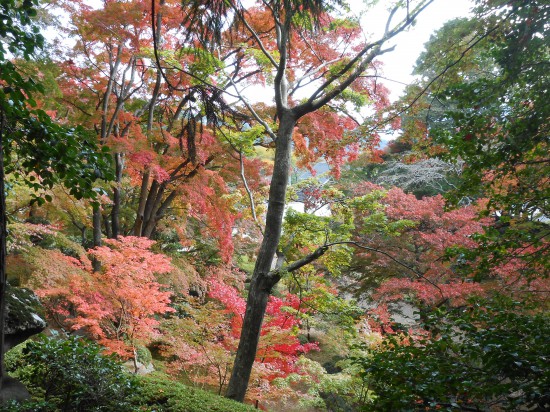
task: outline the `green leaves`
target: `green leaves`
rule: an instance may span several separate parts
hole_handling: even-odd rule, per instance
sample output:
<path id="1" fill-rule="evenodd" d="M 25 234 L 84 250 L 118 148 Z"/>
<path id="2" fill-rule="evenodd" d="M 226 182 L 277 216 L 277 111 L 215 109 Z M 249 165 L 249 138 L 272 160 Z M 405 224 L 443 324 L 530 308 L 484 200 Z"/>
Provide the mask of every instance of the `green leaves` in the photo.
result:
<path id="1" fill-rule="evenodd" d="M 265 130 L 263 126 L 258 124 L 251 126 L 243 127 L 241 131 L 236 131 L 233 129 L 226 129 L 224 135 L 227 141 L 232 147 L 246 156 L 256 156 L 255 145 L 258 141 L 263 141 L 265 134 Z"/>
<path id="2" fill-rule="evenodd" d="M 129 402 L 129 398 L 136 388 L 132 378 L 112 356 L 105 356 L 101 354 L 102 349 L 98 345 L 79 338 L 72 337 L 65 340 L 43 337 L 36 341 L 30 342 L 24 348 L 20 359 L 15 364 L 18 368 L 14 371 L 22 381 L 28 384 L 35 394 L 40 394 L 45 401 L 61 410 L 108 410 L 127 411 L 134 410 Z"/>
<path id="3" fill-rule="evenodd" d="M 32 25 L 31 17 L 35 17 L 37 13 L 35 8 L 38 3 L 38 0 L 26 0 L 21 3 L 15 0 L 3 0 L 0 4 L 0 36 L 3 40 L 0 44 L 0 61 L 2 65 L 7 51 L 14 55 L 21 55 L 27 59 L 34 53 L 35 49 L 43 47 L 44 39 Z M 30 26 L 31 33 L 27 31 L 25 26 Z M 0 77 L 3 77 L 1 71 Z"/>
<path id="4" fill-rule="evenodd" d="M 366 410 L 416 410 L 433 409 L 451 411 L 461 407 L 483 410 L 495 405 L 505 410 L 517 410 L 519 406 L 529 408 L 542 407 L 550 401 L 550 396 L 543 388 L 548 388 L 550 384 L 547 364 L 550 353 L 546 341 L 550 333 L 550 323 L 547 315 L 522 314 L 522 304 L 501 298 L 488 301 L 472 301 L 468 307 L 447 310 L 439 309 L 423 314 L 424 326 L 431 333 L 417 336 L 409 335 L 400 337 L 393 335 L 385 337 L 381 346 L 372 349 L 367 357 L 356 356 L 355 362 L 364 368 L 364 379 L 378 396 Z"/>
<path id="5" fill-rule="evenodd" d="M 92 136 L 88 136 L 82 128 L 68 128 L 55 123 L 46 112 L 38 108 L 36 97 L 45 91 L 43 85 L 29 77 L 25 77 L 21 74 L 17 65 L 7 59 L 6 52 L 29 59 L 31 55 L 43 46 L 43 39 L 31 18 L 36 15 L 36 0 L 28 0 L 21 3 L 11 0 L 4 0 L 0 6 L 0 35 L 7 40 L 0 43 L 0 81 L 5 85 L 0 90 L 0 115 L 4 120 L 4 128 L 1 132 L 3 154 L 5 159 L 6 172 L 22 176 L 29 187 L 37 190 L 43 187 L 51 188 L 54 184 L 62 182 L 76 198 L 94 198 L 98 195 L 94 188 L 94 182 L 98 177 L 111 178 L 110 163 L 106 151 L 98 149 Z M 36 197 L 35 201 L 43 204 L 44 200 Z"/>
<path id="6" fill-rule="evenodd" d="M 430 79 L 437 78 L 438 91 L 434 93 L 427 113 L 422 116 L 429 121 L 430 143 L 440 149 L 434 154 L 450 162 L 463 163 L 460 180 L 455 181 L 456 188 L 445 195 L 453 205 L 466 200 L 489 198 L 484 216 L 493 216 L 495 226 L 476 238 L 480 246 L 473 257 L 471 251 L 465 253 L 471 261 L 477 260 L 476 277 L 485 279 L 497 268 L 505 267 L 510 262 L 518 268 L 517 279 L 527 283 L 539 276 L 548 276 L 548 237 L 550 233 L 548 199 L 550 195 L 550 186 L 547 178 L 550 174 L 548 123 L 550 116 L 547 93 L 550 86 L 550 76 L 547 69 L 550 53 L 548 45 L 550 6 L 544 1 L 511 2 L 506 8 L 503 1 L 479 0 L 474 18 L 450 22 L 432 38 L 418 63 L 416 72 Z"/>

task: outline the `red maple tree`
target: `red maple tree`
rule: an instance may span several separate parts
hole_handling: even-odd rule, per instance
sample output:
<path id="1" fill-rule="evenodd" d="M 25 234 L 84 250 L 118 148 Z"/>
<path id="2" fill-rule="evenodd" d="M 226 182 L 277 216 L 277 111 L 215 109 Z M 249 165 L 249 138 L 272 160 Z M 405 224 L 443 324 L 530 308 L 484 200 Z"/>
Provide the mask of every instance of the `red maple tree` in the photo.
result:
<path id="1" fill-rule="evenodd" d="M 106 240 L 106 245 L 90 251 L 92 255 L 102 263 L 102 272 L 94 272 L 90 264 L 70 257 L 64 257 L 81 273 L 68 276 L 65 280 L 54 287 L 36 290 L 38 294 L 43 297 L 46 307 L 61 325 L 71 331 L 82 331 L 107 348 L 109 352 L 116 353 L 124 358 L 132 357 L 137 344 L 146 344 L 158 334 L 159 316 L 174 311 L 169 305 L 171 293 L 156 281 L 155 275 L 169 272 L 173 269 L 167 257 L 149 250 L 154 242 L 145 238 L 131 237 L 119 237 L 119 239 Z M 82 268 L 87 275 L 82 276 Z"/>

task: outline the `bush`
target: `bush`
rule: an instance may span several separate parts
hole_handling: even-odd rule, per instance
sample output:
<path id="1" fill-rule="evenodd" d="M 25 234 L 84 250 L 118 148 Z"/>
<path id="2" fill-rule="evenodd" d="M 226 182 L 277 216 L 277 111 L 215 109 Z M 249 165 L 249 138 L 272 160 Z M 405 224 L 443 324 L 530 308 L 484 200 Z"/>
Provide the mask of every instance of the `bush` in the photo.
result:
<path id="1" fill-rule="evenodd" d="M 11 401 L 4 404 L 0 405 L 0 411 L 3 412 L 58 412 L 59 410 L 55 404 L 43 401 L 26 401 L 22 403 L 15 401 Z"/>
<path id="2" fill-rule="evenodd" d="M 8 357 L 8 364 L 13 368 L 18 368 L 10 371 L 26 385 L 37 402 L 18 405 L 19 409 L 10 409 L 8 404 L 0 410 L 41 411 L 59 410 L 64 411 L 114 411 L 121 412 L 134 410 L 128 400 L 130 395 L 135 389 L 135 384 L 132 376 L 124 372 L 121 364 L 112 357 L 102 355 L 100 346 L 82 339 L 72 337 L 65 340 L 43 337 L 36 341 L 28 342 L 24 348 Z"/>
<path id="3" fill-rule="evenodd" d="M 75 412 L 110 411 L 123 412 L 127 411 L 172 412 L 243 412 L 255 410 L 252 407 L 224 398 L 212 393 L 187 386 L 171 380 L 163 375 L 137 377 L 127 373 L 114 357 L 101 355 L 102 348 L 96 344 L 79 338 L 58 339 L 43 337 L 36 341 L 30 341 L 16 347 L 5 355 L 8 372 L 26 384 L 34 400 L 21 403 L 13 402 L 0 405 L 0 412 L 49 412 L 68 411 Z"/>
<path id="4" fill-rule="evenodd" d="M 377 396 L 366 409 L 375 411 L 430 410 L 450 411 L 461 410 L 520 410 L 541 411 L 550 409 L 550 370 L 548 366 L 550 358 L 550 348 L 548 341 L 550 334 L 549 315 L 542 313 L 537 314 L 523 313 L 527 308 L 520 303 L 498 300 L 473 302 L 471 306 L 446 310 L 440 309 L 427 315 L 424 326 L 432 332 L 424 337 L 408 337 L 403 345 L 403 337 L 387 336 L 380 348 L 375 349 L 369 356 L 355 358 L 356 363 L 364 368 L 364 380 Z"/>

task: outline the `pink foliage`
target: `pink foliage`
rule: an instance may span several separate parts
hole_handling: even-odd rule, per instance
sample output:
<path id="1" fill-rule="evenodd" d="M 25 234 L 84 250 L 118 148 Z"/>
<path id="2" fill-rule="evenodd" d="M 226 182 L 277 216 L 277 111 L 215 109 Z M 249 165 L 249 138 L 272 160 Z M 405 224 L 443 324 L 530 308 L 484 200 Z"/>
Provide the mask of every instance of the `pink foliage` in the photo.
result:
<path id="1" fill-rule="evenodd" d="M 367 238 L 358 235 L 357 239 L 376 249 L 384 251 L 387 255 L 371 251 L 361 252 L 360 256 L 370 270 L 387 278 L 376 290 L 372 297 L 380 304 L 376 314 L 380 321 L 389 322 L 389 318 L 380 315 L 387 310 L 386 303 L 402 300 L 406 297 L 415 299 L 425 304 L 436 305 L 445 301 L 455 305 L 461 304 L 470 296 L 486 293 L 484 286 L 456 271 L 457 259 L 445 259 L 446 248 L 457 247 L 475 248 L 474 234 L 482 232 L 488 221 L 478 218 L 478 207 L 474 205 L 461 207 L 454 210 L 446 210 L 444 200 L 441 195 L 419 199 L 398 188 L 391 188 L 382 199 L 385 214 L 390 224 L 405 221 L 410 222 L 401 229 L 399 236 L 393 236 L 370 234 Z M 367 182 L 356 189 L 357 195 L 383 189 L 376 185 Z M 356 218 L 360 228 L 361 217 Z"/>
<path id="2" fill-rule="evenodd" d="M 149 166 L 153 161 L 154 159 L 154 154 L 149 151 L 137 151 L 139 152 L 131 153 L 129 157 L 131 161 L 144 168 Z"/>
<path id="3" fill-rule="evenodd" d="M 151 173 L 154 179 L 155 180 L 160 183 L 166 182 L 170 180 L 170 175 L 165 169 L 158 165 L 154 165 L 152 166 L 151 167 Z"/>

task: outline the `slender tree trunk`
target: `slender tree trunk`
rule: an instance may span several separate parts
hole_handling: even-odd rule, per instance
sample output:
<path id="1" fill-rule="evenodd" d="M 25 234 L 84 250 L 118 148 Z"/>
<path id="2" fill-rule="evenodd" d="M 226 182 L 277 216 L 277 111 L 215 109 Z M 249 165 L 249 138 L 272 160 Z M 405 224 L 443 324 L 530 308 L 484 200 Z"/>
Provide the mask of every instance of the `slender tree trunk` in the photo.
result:
<path id="1" fill-rule="evenodd" d="M 113 189 L 113 206 L 111 214 L 111 238 L 117 239 L 119 235 L 120 231 L 120 215 L 121 193 L 122 188 L 121 184 L 122 178 L 122 174 L 124 167 L 124 158 L 122 153 L 117 153 L 114 155 L 115 163 L 115 172 L 116 178 L 115 185 Z"/>
<path id="2" fill-rule="evenodd" d="M 147 198 L 144 208 L 142 229 L 140 235 L 142 237 L 143 229 L 151 217 L 154 204 L 158 194 L 160 185 L 155 179 L 152 183 L 148 191 Z"/>
<path id="3" fill-rule="evenodd" d="M 100 204 L 93 204 L 93 214 L 92 218 L 93 228 L 93 232 L 92 247 L 97 247 L 101 246 L 102 242 L 101 240 L 102 234 L 101 226 L 102 222 L 102 217 L 100 208 Z M 100 263 L 95 257 L 92 261 L 93 269 L 95 271 L 100 271 Z"/>
<path id="4" fill-rule="evenodd" d="M 146 210 L 145 208 L 143 227 L 141 236 L 149 237 L 153 230 L 156 225 L 156 215 L 162 201 L 164 194 L 166 186 L 164 183 L 155 185 L 153 184 L 152 187 L 155 186 L 156 191 L 151 190 L 146 205 Z"/>
<path id="5" fill-rule="evenodd" d="M 6 248 L 7 234 L 7 217 L 5 195 L 5 178 L 3 156 L 3 143 L 4 121 L 4 113 L 0 112 L 0 392 L 2 389 L 5 373 L 4 362 L 4 348 L 5 336 L 4 332 L 6 304 L 6 287 L 7 283 L 6 268 L 6 262 L 7 252 Z"/>
<path id="6" fill-rule="evenodd" d="M 103 216 L 102 214 L 102 220 L 104 227 L 104 232 L 107 238 L 112 238 L 111 224 L 110 217 L 108 214 L 104 214 Z"/>
<path id="7" fill-rule="evenodd" d="M 145 218 L 146 202 L 148 199 L 149 190 L 150 170 L 146 169 L 143 174 L 138 208 L 136 215 L 136 219 L 132 231 L 134 236 L 142 236 L 144 228 L 146 224 Z M 157 66 L 157 74 L 155 84 L 148 108 L 147 126 L 146 127 L 147 135 L 149 136 L 152 130 L 155 108 L 158 98 L 162 81 L 161 68 Z M 161 30 L 162 24 L 162 13 L 157 13 L 156 32 L 154 34 L 156 41 L 160 43 Z M 160 5 L 164 5 L 165 1 L 161 0 Z"/>
<path id="8" fill-rule="evenodd" d="M 291 110 L 286 109 L 280 111 L 280 122 L 277 137 L 273 175 L 271 180 L 264 236 L 256 262 L 250 286 L 240 339 L 235 361 L 227 392 L 227 397 L 242 402 L 245 396 L 260 337 L 261 328 L 269 296 L 274 285 L 279 281 L 280 277 L 270 276 L 270 272 L 281 234 L 286 194 L 290 170 L 291 139 L 296 120 Z"/>
<path id="9" fill-rule="evenodd" d="M 144 173 L 142 178 L 142 182 L 140 190 L 140 195 L 138 208 L 136 216 L 136 219 L 134 224 L 133 231 L 134 236 L 141 236 L 142 229 L 144 220 L 144 214 L 147 197 L 150 175 L 149 168 Z"/>
<path id="10" fill-rule="evenodd" d="M 83 226 L 78 228 L 80 230 L 81 234 L 81 244 L 84 248 L 86 245 L 86 227 L 84 224 Z"/>
<path id="11" fill-rule="evenodd" d="M 113 190 L 113 205 L 111 213 L 111 229 L 110 233 L 109 238 L 117 239 L 119 235 L 120 225 L 120 217 L 119 219 L 120 214 L 121 190 L 120 186 L 117 183 Z"/>

